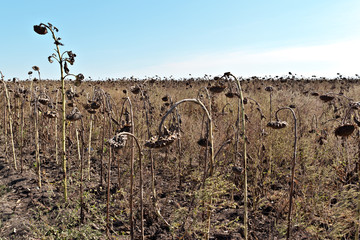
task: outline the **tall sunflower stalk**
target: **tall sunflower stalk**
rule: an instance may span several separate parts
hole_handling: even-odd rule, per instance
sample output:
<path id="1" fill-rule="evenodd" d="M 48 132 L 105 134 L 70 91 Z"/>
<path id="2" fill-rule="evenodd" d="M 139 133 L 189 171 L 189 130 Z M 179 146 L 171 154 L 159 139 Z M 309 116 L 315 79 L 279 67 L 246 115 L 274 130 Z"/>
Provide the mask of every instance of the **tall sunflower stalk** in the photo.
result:
<path id="1" fill-rule="evenodd" d="M 60 71 L 60 75 L 62 95 L 62 136 L 61 140 L 62 152 L 62 159 L 63 175 L 64 173 L 63 180 L 64 199 L 66 203 L 68 197 L 67 190 L 67 171 L 66 148 L 65 142 L 66 140 L 66 106 L 65 83 L 65 78 L 71 76 L 76 77 L 76 81 L 78 82 L 84 79 L 84 77 L 82 74 L 74 75 L 69 73 L 68 62 L 70 65 L 74 65 L 76 55 L 71 51 L 67 51 L 61 52 L 59 47 L 64 45 L 60 42 L 61 38 L 56 36 L 58 29 L 50 23 L 47 24 L 41 23 L 33 27 L 35 32 L 41 35 L 45 35 L 50 31 L 56 47 L 55 49 L 55 53 L 48 57 L 48 61 L 52 64 L 54 60 L 59 63 Z"/>

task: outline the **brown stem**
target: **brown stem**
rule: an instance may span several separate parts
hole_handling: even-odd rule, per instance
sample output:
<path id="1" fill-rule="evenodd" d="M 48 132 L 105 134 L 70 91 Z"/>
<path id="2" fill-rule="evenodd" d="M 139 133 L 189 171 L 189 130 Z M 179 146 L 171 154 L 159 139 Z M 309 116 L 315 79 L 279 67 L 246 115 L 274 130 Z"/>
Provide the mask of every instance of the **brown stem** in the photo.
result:
<path id="1" fill-rule="evenodd" d="M 106 121 L 105 121 L 106 119 L 104 114 L 103 116 L 104 120 L 103 121 L 102 133 L 101 140 L 100 159 L 100 184 L 102 187 L 103 183 L 103 155 L 104 145 L 105 129 L 105 125 Z"/>
<path id="2" fill-rule="evenodd" d="M 13 127 L 12 114 L 10 100 L 9 95 L 5 81 L 2 81 L 4 85 L 6 101 L 7 101 L 7 107 L 9 115 L 9 127 L 11 140 L 13 156 L 14 169 L 17 170 L 16 156 L 14 142 Z"/>
<path id="3" fill-rule="evenodd" d="M 107 227 L 107 231 L 109 234 L 110 227 L 109 223 L 110 215 L 109 217 L 110 205 L 110 180 L 111 169 L 112 147 L 110 143 L 109 145 L 109 149 L 108 166 L 107 183 L 107 212 L 106 219 Z M 108 118 L 109 122 L 109 139 L 111 138 L 111 134 L 112 122 L 111 117 L 109 112 Z"/>
<path id="4" fill-rule="evenodd" d="M 141 148 L 139 144 L 138 139 L 131 133 L 126 132 L 122 132 L 118 134 L 120 136 L 124 135 L 132 137 L 132 139 L 134 139 L 136 144 L 138 148 L 139 154 L 138 152 L 139 157 L 140 177 L 140 201 L 141 221 L 141 239 L 144 239 L 144 221 L 143 216 L 144 212 L 143 205 L 143 172 L 142 155 Z M 133 240 L 134 238 L 133 208 L 133 172 L 133 166 L 134 164 L 131 158 L 130 165 L 130 171 L 131 169 L 130 176 L 130 199 L 129 197 L 130 205 L 130 231 L 131 239 Z"/>
<path id="5" fill-rule="evenodd" d="M 35 152 L 37 167 L 38 181 L 38 185 L 41 189 L 41 171 L 39 151 L 39 130 L 38 123 L 39 119 L 38 114 L 38 100 L 36 97 L 34 107 L 34 113 L 35 117 L 34 121 L 35 131 L 35 143 L 36 147 Z"/>
<path id="6" fill-rule="evenodd" d="M 291 111 L 294 121 L 294 149 L 292 162 L 291 171 L 291 177 L 289 199 L 289 204 L 288 221 L 288 225 L 286 237 L 288 239 L 290 239 L 291 233 L 291 221 L 292 203 L 294 187 L 294 183 L 295 169 L 296 162 L 297 142 L 297 119 L 295 113 L 292 109 L 288 107 L 283 107 L 285 108 L 281 108 L 276 111 L 275 116 L 276 120 L 278 120 L 278 112 L 282 110 L 287 110 Z"/>
<path id="7" fill-rule="evenodd" d="M 20 164 L 21 174 L 23 171 L 23 156 L 24 140 L 24 130 L 23 132 L 24 126 L 24 107 L 25 99 L 23 96 L 22 100 L 21 109 L 21 136 L 20 143 Z"/>

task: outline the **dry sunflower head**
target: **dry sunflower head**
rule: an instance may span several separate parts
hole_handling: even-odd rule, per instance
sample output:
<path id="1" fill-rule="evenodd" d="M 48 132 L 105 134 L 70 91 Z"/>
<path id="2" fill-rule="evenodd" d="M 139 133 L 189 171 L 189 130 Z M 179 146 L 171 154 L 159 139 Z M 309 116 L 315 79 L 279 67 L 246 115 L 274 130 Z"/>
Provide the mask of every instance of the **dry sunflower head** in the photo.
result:
<path id="1" fill-rule="evenodd" d="M 234 96 L 239 97 L 239 95 L 235 92 L 229 91 L 225 94 L 226 97 L 231 98 L 236 97 Z"/>
<path id="2" fill-rule="evenodd" d="M 119 133 L 117 134 L 112 138 L 109 141 L 110 146 L 114 148 L 115 149 L 120 149 L 124 147 L 125 147 L 127 141 L 127 137 L 126 135 L 122 135 Z"/>
<path id="3" fill-rule="evenodd" d="M 165 126 L 164 128 L 164 134 L 161 136 L 154 136 L 150 138 L 150 139 L 146 141 L 145 146 L 151 148 L 160 148 L 168 146 L 174 142 L 178 137 L 178 133 L 174 131 L 174 132 L 169 131 Z"/>
<path id="4" fill-rule="evenodd" d="M 130 91 L 134 94 L 139 94 L 140 92 L 140 87 L 136 85 L 135 86 L 131 86 L 130 89 Z"/>
<path id="5" fill-rule="evenodd" d="M 39 102 L 44 105 L 48 104 L 50 100 L 48 97 L 49 96 L 44 95 L 40 95 L 38 99 Z"/>
<path id="6" fill-rule="evenodd" d="M 44 114 L 45 117 L 50 118 L 56 118 L 57 116 L 57 115 L 56 111 L 46 111 Z"/>
<path id="7" fill-rule="evenodd" d="M 197 142 L 198 145 L 203 147 L 210 146 L 211 146 L 211 143 L 205 138 L 200 138 Z"/>
<path id="8" fill-rule="evenodd" d="M 271 86 L 267 86 L 265 89 L 265 91 L 272 92 L 273 91 L 273 87 Z"/>
<path id="9" fill-rule="evenodd" d="M 84 76 L 84 75 L 80 73 L 81 74 L 76 75 L 76 79 L 74 83 L 75 86 L 80 86 L 82 81 L 83 81 L 85 77 Z"/>
<path id="10" fill-rule="evenodd" d="M 218 84 L 209 88 L 209 91 L 213 93 L 219 93 L 223 92 L 226 88 L 226 87 L 227 86 Z"/>
<path id="11" fill-rule="evenodd" d="M 169 96 L 167 94 L 166 96 L 162 97 L 162 101 L 167 102 L 169 100 Z"/>
<path id="12" fill-rule="evenodd" d="M 40 25 L 34 25 L 33 28 L 35 32 L 41 35 L 43 35 L 47 34 L 48 30 L 47 32 L 47 28 Z"/>
<path id="13" fill-rule="evenodd" d="M 130 124 L 123 124 L 123 125 L 119 131 L 122 132 L 131 132 L 132 125 Z"/>
<path id="14" fill-rule="evenodd" d="M 325 102 L 327 102 L 332 101 L 335 97 L 330 95 L 324 94 L 325 95 L 320 95 L 320 99 Z"/>
<path id="15" fill-rule="evenodd" d="M 319 93 L 315 92 L 311 92 L 311 95 L 314 96 L 319 96 Z"/>
<path id="16" fill-rule="evenodd" d="M 287 122 L 285 121 L 271 121 L 267 123 L 267 126 L 272 128 L 275 129 L 281 129 L 286 127 L 287 126 Z"/>
<path id="17" fill-rule="evenodd" d="M 99 109 L 101 105 L 98 101 L 91 101 L 90 105 L 91 109 Z"/>
<path id="18" fill-rule="evenodd" d="M 81 119 L 82 117 L 81 113 L 77 107 L 74 107 L 70 114 L 69 113 L 66 117 L 67 120 L 72 121 L 76 121 Z"/>
<path id="19" fill-rule="evenodd" d="M 145 146 L 151 148 L 160 148 L 165 147 L 171 144 L 178 138 L 177 134 L 171 134 L 173 135 L 155 136 L 151 137 L 150 139 L 146 141 Z"/>
<path id="20" fill-rule="evenodd" d="M 232 170 L 235 175 L 241 175 L 243 171 L 243 168 L 242 167 L 234 166 L 233 165 Z"/>
<path id="21" fill-rule="evenodd" d="M 352 124 L 345 124 L 343 125 L 342 125 L 336 128 L 334 133 L 335 133 L 336 137 L 337 136 L 345 137 L 350 135 L 354 132 L 355 128 L 356 127 Z"/>
<path id="22" fill-rule="evenodd" d="M 68 100 L 72 100 L 75 96 L 75 93 L 71 90 L 66 90 L 66 93 L 65 91 Z"/>
<path id="23" fill-rule="evenodd" d="M 91 108 L 87 109 L 87 112 L 91 114 L 95 114 L 97 112 L 95 111 L 97 110 Z"/>

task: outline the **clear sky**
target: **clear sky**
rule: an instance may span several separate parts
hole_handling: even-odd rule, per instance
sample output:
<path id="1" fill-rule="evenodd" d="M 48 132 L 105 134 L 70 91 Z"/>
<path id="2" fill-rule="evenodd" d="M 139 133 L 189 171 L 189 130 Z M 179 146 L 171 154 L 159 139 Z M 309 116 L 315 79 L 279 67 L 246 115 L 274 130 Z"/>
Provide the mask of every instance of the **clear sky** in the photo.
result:
<path id="1" fill-rule="evenodd" d="M 41 0 L 2 0 L 0 7 L 0 69 L 7 78 L 17 77 L 21 79 L 27 78 L 27 74 L 33 65 L 39 66 L 43 78 L 59 79 L 59 66 L 55 63 L 50 64 L 46 58 L 53 53 L 54 46 L 50 35 L 40 36 L 33 31 L 33 25 L 50 22 L 60 30 L 58 34 L 64 44 L 62 51 L 71 50 L 77 54 L 76 63 L 69 69 L 74 74 L 81 73 L 93 79 L 118 78 L 134 76 L 140 78 L 157 76 L 179 78 L 192 76 L 217 75 L 230 71 L 238 76 L 286 75 L 290 71 L 299 75 L 309 76 L 313 75 L 335 77 L 337 72 L 351 77 L 360 72 L 360 0 L 180 0 L 63 0 L 59 1 Z"/>

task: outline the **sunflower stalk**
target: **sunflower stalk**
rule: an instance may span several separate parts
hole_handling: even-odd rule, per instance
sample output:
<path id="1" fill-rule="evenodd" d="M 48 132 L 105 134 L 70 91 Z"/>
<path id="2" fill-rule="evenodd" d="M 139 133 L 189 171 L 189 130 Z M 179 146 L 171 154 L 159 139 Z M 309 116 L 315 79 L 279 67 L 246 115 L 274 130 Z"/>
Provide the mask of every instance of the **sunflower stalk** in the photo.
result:
<path id="1" fill-rule="evenodd" d="M 275 113 L 276 122 L 281 122 L 283 121 L 279 121 L 278 114 L 280 111 L 285 110 L 289 110 L 292 114 L 294 121 L 294 147 L 293 158 L 291 164 L 291 178 L 290 182 L 289 199 L 289 206 L 288 219 L 287 217 L 288 223 L 286 236 L 286 240 L 291 238 L 291 217 L 293 201 L 294 188 L 295 168 L 296 164 L 297 144 L 297 120 L 295 112 L 289 107 L 285 107 L 277 110 Z M 285 124 L 286 125 L 282 127 L 284 127 L 287 125 Z"/>
<path id="2" fill-rule="evenodd" d="M 53 39 L 56 46 L 55 53 L 48 57 L 48 60 L 51 64 L 54 60 L 59 63 L 60 71 L 61 88 L 62 96 L 62 140 L 61 138 L 62 151 L 61 156 L 62 154 L 63 186 L 64 200 L 66 203 L 68 199 L 67 182 L 67 171 L 66 148 L 66 105 L 65 82 L 65 77 L 72 76 L 76 77 L 76 83 L 84 79 L 84 76 L 81 74 L 76 75 L 69 74 L 69 70 L 67 64 L 73 65 L 75 61 L 76 54 L 71 51 L 66 51 L 61 53 L 59 46 L 64 45 L 60 42 L 61 38 L 55 36 L 55 32 L 58 32 L 58 29 L 50 23 L 46 24 L 42 23 L 34 26 L 34 30 L 37 34 L 44 35 L 50 31 Z M 40 73 L 38 70 L 39 77 L 40 79 Z M 36 69 L 33 70 L 37 71 Z"/>
<path id="3" fill-rule="evenodd" d="M 241 137 L 242 135 L 243 145 L 243 162 L 244 172 L 243 170 L 244 178 L 244 236 L 245 240 L 249 239 L 248 238 L 248 194 L 247 173 L 247 143 L 245 118 L 244 99 L 240 82 L 234 75 L 229 72 L 225 73 L 224 73 L 223 77 L 233 77 L 236 83 L 239 96 L 238 101 L 238 110 L 237 125 L 238 135 L 239 133 Z M 239 137 L 236 145 L 239 143 Z M 240 134 L 240 129 L 242 129 L 242 131 Z"/>
<path id="4" fill-rule="evenodd" d="M 11 106 L 10 101 L 9 94 L 5 81 L 2 80 L 4 86 L 5 92 L 5 96 L 7 104 L 7 109 L 9 117 L 9 126 L 11 142 L 12 147 L 13 159 L 14 169 L 17 170 L 16 154 L 15 149 L 14 141 L 13 128 L 13 121 L 12 117 Z"/>

